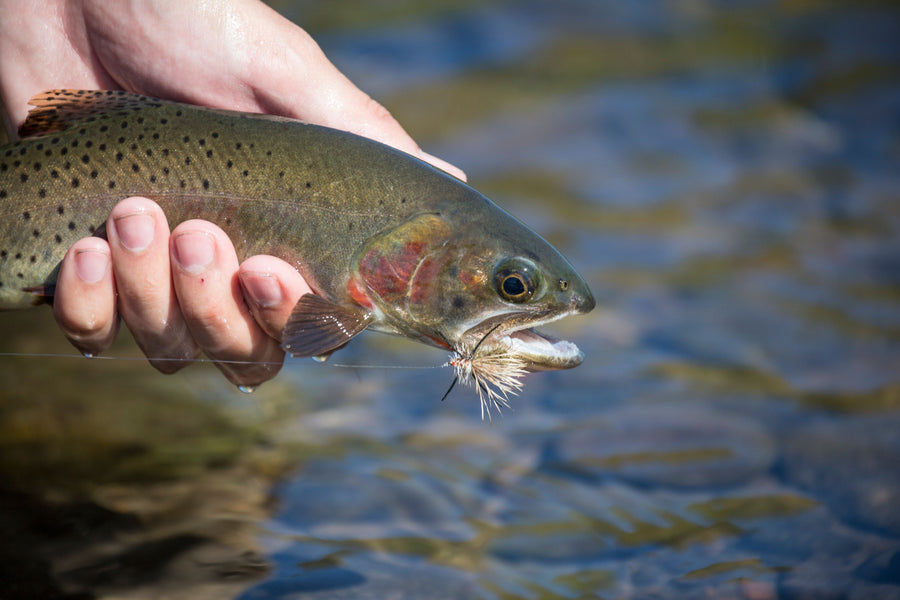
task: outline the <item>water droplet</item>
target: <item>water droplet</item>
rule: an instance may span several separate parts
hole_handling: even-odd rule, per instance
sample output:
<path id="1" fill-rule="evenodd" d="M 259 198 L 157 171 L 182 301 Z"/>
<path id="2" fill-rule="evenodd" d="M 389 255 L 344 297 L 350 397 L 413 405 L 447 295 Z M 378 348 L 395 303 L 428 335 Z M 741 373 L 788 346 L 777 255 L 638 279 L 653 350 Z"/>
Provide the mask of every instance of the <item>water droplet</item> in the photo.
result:
<path id="1" fill-rule="evenodd" d="M 258 386 L 240 385 L 242 386 L 238 386 L 238 389 L 242 392 L 247 394 L 251 394 L 252 393 L 256 390 Z"/>

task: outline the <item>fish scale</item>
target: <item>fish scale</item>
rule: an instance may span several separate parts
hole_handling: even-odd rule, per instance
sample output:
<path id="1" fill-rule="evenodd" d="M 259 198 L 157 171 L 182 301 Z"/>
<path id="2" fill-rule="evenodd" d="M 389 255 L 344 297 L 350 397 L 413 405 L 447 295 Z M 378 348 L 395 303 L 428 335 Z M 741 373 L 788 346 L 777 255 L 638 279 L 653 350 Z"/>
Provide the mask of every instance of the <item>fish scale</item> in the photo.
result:
<path id="1" fill-rule="evenodd" d="M 528 327 L 592 309 L 595 303 L 584 281 L 558 252 L 532 231 L 465 183 L 399 150 L 349 133 L 279 117 L 195 107 L 122 92 L 57 90 L 39 95 L 20 133 L 27 137 L 0 149 L 0 309 L 24 308 L 42 300 L 35 290 L 52 291 L 62 257 L 74 242 L 87 235 L 103 235 L 105 219 L 116 202 L 137 194 L 158 202 L 172 227 L 193 217 L 215 222 L 231 237 L 240 259 L 262 253 L 275 255 L 296 266 L 315 292 L 299 300 L 284 331 L 284 347 L 297 356 L 328 355 L 366 328 L 397 334 L 433 345 L 455 349 L 480 348 L 479 352 L 517 354 L 520 369 L 568 368 L 582 362 L 576 346 L 521 332 Z"/>
<path id="2" fill-rule="evenodd" d="M 374 177 L 360 177 L 347 162 L 366 159 L 372 144 L 353 136 L 359 147 L 345 144 L 340 153 L 327 151 L 334 143 L 349 134 L 280 119 L 246 115 L 152 101 L 136 102 L 129 93 L 95 94 L 106 102 L 92 107 L 97 113 L 63 112 L 79 125 L 16 142 L 0 151 L 0 199 L 3 218 L 0 233 L 0 306 L 12 308 L 34 303 L 35 297 L 21 289 L 52 283 L 54 271 L 69 245 L 100 228 L 114 202 L 133 195 L 146 196 L 160 203 L 172 225 L 191 218 L 203 218 L 217 223 L 231 235 L 242 258 L 271 248 L 296 265 L 314 253 L 310 250 L 328 245 L 337 256 L 377 231 L 385 221 L 376 210 L 353 206 L 361 194 L 360 185 L 386 191 L 377 205 L 399 216 L 416 212 L 425 196 L 420 186 L 411 186 L 402 198 L 391 197 L 401 187 L 394 181 L 380 183 Z M 323 291 L 335 274 L 325 261 L 304 268 L 318 290 Z M 322 227 L 295 229 L 304 212 L 311 212 Z M 55 118 L 44 120 L 52 127 L 59 123 Z M 392 173 L 390 165 L 385 164 L 384 175 Z M 23 132 L 35 131 L 31 123 Z M 123 99 L 119 104 L 107 99 Z"/>

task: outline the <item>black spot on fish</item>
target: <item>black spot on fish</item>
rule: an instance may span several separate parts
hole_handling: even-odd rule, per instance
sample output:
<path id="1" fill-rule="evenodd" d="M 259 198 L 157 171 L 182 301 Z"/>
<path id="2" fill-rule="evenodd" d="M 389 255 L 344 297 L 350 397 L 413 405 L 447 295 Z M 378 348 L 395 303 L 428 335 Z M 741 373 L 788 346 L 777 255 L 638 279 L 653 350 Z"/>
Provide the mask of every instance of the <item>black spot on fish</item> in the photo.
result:
<path id="1" fill-rule="evenodd" d="M 85 135 L 86 134 L 86 130 L 85 128 L 81 128 L 79 131 L 80 136 L 81 135 Z"/>
<path id="2" fill-rule="evenodd" d="M 311 182 L 307 181 L 305 185 L 306 188 L 308 189 L 312 187 L 312 186 Z"/>
<path id="3" fill-rule="evenodd" d="M 85 142 L 85 147 L 89 148 L 93 146 L 93 142 L 90 140 L 89 140 Z"/>
<path id="4" fill-rule="evenodd" d="M 35 162 L 33 166 L 33 169 L 36 171 L 40 171 L 42 167 L 42 164 L 39 162 Z"/>
<path id="5" fill-rule="evenodd" d="M 163 156 L 168 156 L 169 154 L 169 150 L 168 148 L 164 148 L 162 151 Z"/>
<path id="6" fill-rule="evenodd" d="M 225 222 L 226 225 L 229 226 L 232 224 L 232 220 L 230 217 L 226 217 Z"/>
<path id="7" fill-rule="evenodd" d="M 90 159 L 89 155 L 86 154 L 82 156 L 81 159 L 84 164 L 87 164 L 90 160 Z"/>
<path id="8" fill-rule="evenodd" d="M 205 139 L 202 139 L 202 138 L 198 140 L 198 144 L 201 146 L 205 145 Z"/>
<path id="9" fill-rule="evenodd" d="M 36 238 L 40 236 L 40 232 L 38 229 L 34 229 L 32 232 L 34 238 L 35 237 Z"/>
<path id="10" fill-rule="evenodd" d="M 209 158 L 211 158 L 213 154 L 213 152 L 212 150 L 208 150 L 206 153 L 206 157 Z"/>
<path id="11" fill-rule="evenodd" d="M 60 138 L 59 137 L 55 137 L 51 139 L 51 144 L 57 144 L 60 140 Z"/>
<path id="12" fill-rule="evenodd" d="M 133 151 L 137 150 L 138 146 L 136 143 L 132 143 L 130 147 L 131 150 Z"/>
<path id="13" fill-rule="evenodd" d="M 52 150 L 48 150 L 50 149 L 46 150 L 44 154 L 48 157 L 52 156 Z"/>
<path id="14" fill-rule="evenodd" d="M 14 161 L 13 162 L 13 166 L 17 168 L 18 167 L 22 164 L 20 160 L 16 160 Z"/>
<path id="15" fill-rule="evenodd" d="M 242 143 L 238 142 L 235 145 L 235 149 L 240 150 L 242 146 Z"/>
<path id="16" fill-rule="evenodd" d="M 133 172 L 137 173 L 138 172 L 140 171 L 140 168 L 138 164 L 134 163 L 133 163 L 131 167 Z"/>
<path id="17" fill-rule="evenodd" d="M 152 137 L 154 140 L 158 140 L 160 138 L 160 134 L 158 133 L 154 133 L 152 136 Z"/>
<path id="18" fill-rule="evenodd" d="M 68 229 L 71 230 L 75 230 L 76 226 L 76 224 L 72 221 L 71 220 L 68 224 Z"/>
<path id="19" fill-rule="evenodd" d="M 244 170 L 242 173 L 243 178 L 244 177 L 247 177 L 249 175 L 249 171 L 248 170 Z"/>
<path id="20" fill-rule="evenodd" d="M 155 183 L 157 180 L 157 179 L 156 175 L 151 175 L 149 179 L 149 180 L 151 183 Z"/>
<path id="21" fill-rule="evenodd" d="M 41 188 L 38 193 L 39 197 L 43 199 L 44 198 L 46 197 L 46 190 L 43 188 Z"/>
<path id="22" fill-rule="evenodd" d="M 122 152 L 117 152 L 115 156 L 116 160 L 120 162 L 123 160 L 124 156 Z"/>
<path id="23" fill-rule="evenodd" d="M 160 121 L 160 123 L 164 125 L 167 124 L 168 120 L 165 118 L 161 118 Z"/>
<path id="24" fill-rule="evenodd" d="M 31 263 L 35 263 L 36 261 L 36 257 L 35 255 L 31 255 L 29 259 L 29 260 Z"/>
<path id="25" fill-rule="evenodd" d="M 96 179 L 98 175 L 98 171 L 94 170 L 93 169 L 90 173 L 90 177 L 93 179 Z"/>
<path id="26" fill-rule="evenodd" d="M 180 180 L 179 184 L 181 188 L 185 188 L 186 187 L 186 183 L 185 180 Z"/>
<path id="27" fill-rule="evenodd" d="M 102 125 L 100 128 L 100 132 L 105 132 L 108 130 L 108 126 L 106 125 Z"/>
<path id="28" fill-rule="evenodd" d="M 59 215 L 63 215 L 65 210 L 63 205 L 59 205 L 57 208 L 57 211 Z"/>
<path id="29" fill-rule="evenodd" d="M 8 169 L 8 165 L 5 163 L 0 163 L 0 172 L 4 172 Z"/>
<path id="30" fill-rule="evenodd" d="M 62 242 L 62 237 L 58 234 L 55 235 L 55 240 L 57 244 L 63 243 Z"/>
<path id="31" fill-rule="evenodd" d="M 8 252 L 5 250 L 0 250 L 0 259 L 6 259 L 8 255 Z"/>
<path id="32" fill-rule="evenodd" d="M 106 149 L 106 144 L 100 144 L 98 147 L 99 150 L 101 151 L 105 151 Z"/>
<path id="33" fill-rule="evenodd" d="M 24 173 L 23 172 L 20 176 L 20 180 L 23 184 L 24 183 L 28 181 L 28 175 Z"/>
<path id="34" fill-rule="evenodd" d="M 5 190 L 0 190 L 0 199 L 6 198 L 7 196 L 7 191 Z"/>
<path id="35" fill-rule="evenodd" d="M 68 151 L 68 149 L 64 147 L 60 149 L 60 155 L 66 155 Z"/>
<path id="36" fill-rule="evenodd" d="M 123 121 L 121 124 L 121 128 L 124 129 L 125 129 L 128 127 L 128 123 L 127 121 Z"/>
<path id="37" fill-rule="evenodd" d="M 170 171 L 171 170 L 167 167 L 163 167 L 163 173 L 166 175 L 168 175 Z"/>
<path id="38" fill-rule="evenodd" d="M 44 143 L 39 143 L 36 145 L 36 149 L 40 151 L 41 150 L 43 150 L 44 145 L 42 144 Z"/>
<path id="39" fill-rule="evenodd" d="M 188 143 L 190 139 L 189 136 L 184 136 L 183 138 L 183 142 L 186 143 Z"/>
<path id="40" fill-rule="evenodd" d="M 278 174 L 279 177 L 282 178 L 283 178 L 285 173 L 283 172 L 285 171 L 280 171 Z"/>
<path id="41" fill-rule="evenodd" d="M 176 116 L 180 117 L 182 116 L 182 112 L 183 111 L 179 110 L 175 112 Z"/>
<path id="42" fill-rule="evenodd" d="M 24 220 L 28 220 L 32 217 L 31 216 L 29 211 L 24 211 L 23 214 L 23 218 Z"/>
<path id="43" fill-rule="evenodd" d="M 137 122 L 139 124 L 143 124 L 144 122 L 144 118 L 142 117 L 138 117 Z"/>
<path id="44" fill-rule="evenodd" d="M 64 162 L 63 167 L 64 170 L 68 170 L 71 168 L 71 164 L 69 161 L 65 161 L 67 162 Z"/>
<path id="45" fill-rule="evenodd" d="M 17 277 L 21 279 L 24 279 L 24 277 L 23 273 L 17 273 Z"/>
<path id="46" fill-rule="evenodd" d="M 270 156 L 272 155 L 272 151 L 267 151 L 266 156 Z"/>
<path id="47" fill-rule="evenodd" d="M 205 179 L 202 181 L 203 188 L 208 190 L 210 186 L 210 184 L 209 180 Z"/>
<path id="48" fill-rule="evenodd" d="M 59 177 L 59 173 L 57 170 L 53 169 L 54 170 L 51 170 L 50 174 L 52 178 L 57 178 Z"/>
<path id="49" fill-rule="evenodd" d="M 123 144 L 124 143 L 126 139 L 124 136 L 120 136 L 117 141 L 119 144 Z"/>
<path id="50" fill-rule="evenodd" d="M 72 141 L 71 146 L 73 148 L 77 147 L 79 145 L 79 141 L 77 139 Z"/>
<path id="51" fill-rule="evenodd" d="M 233 166 L 233 162 L 230 160 L 229 159 L 226 163 L 226 167 L 228 168 L 232 168 Z"/>
<path id="52" fill-rule="evenodd" d="M 191 163 L 191 156 L 190 158 L 189 156 L 185 158 L 184 163 L 186 165 L 190 165 Z"/>
<path id="53" fill-rule="evenodd" d="M 401 204 L 405 204 L 406 203 L 406 199 L 407 198 L 403 197 L 401 199 Z"/>
<path id="54" fill-rule="evenodd" d="M 22 254 L 21 252 L 17 252 L 15 255 L 14 259 L 20 259 L 22 258 Z"/>
<path id="55" fill-rule="evenodd" d="M 213 137 L 215 139 L 219 137 L 219 134 L 217 132 L 213 132 L 211 135 L 211 137 Z"/>
<path id="56" fill-rule="evenodd" d="M 79 179 L 76 177 L 77 178 L 72 178 L 71 183 L 71 187 L 75 188 L 79 187 L 80 183 Z"/>
<path id="57" fill-rule="evenodd" d="M 112 180 L 111 179 L 108 183 L 108 189 L 112 190 L 113 189 L 116 187 L 116 182 Z"/>

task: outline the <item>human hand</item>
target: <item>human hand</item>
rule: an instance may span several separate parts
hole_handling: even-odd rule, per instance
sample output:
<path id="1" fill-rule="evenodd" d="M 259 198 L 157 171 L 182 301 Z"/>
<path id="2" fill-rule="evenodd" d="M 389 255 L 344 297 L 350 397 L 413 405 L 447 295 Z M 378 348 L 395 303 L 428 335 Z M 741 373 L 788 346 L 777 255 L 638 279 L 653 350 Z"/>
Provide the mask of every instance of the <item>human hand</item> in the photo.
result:
<path id="1" fill-rule="evenodd" d="M 50 88 L 124 89 L 154 96 L 220 108 L 277 114 L 347 130 L 393 145 L 463 179 L 462 171 L 422 152 L 387 111 L 359 90 L 331 64 L 308 34 L 256 0 L 236 0 L 226 3 L 160 0 L 114 3 L 102 0 L 0 1 L 0 90 L 10 124 L 15 128 L 24 121 L 30 96 Z M 107 222 L 109 241 L 86 237 L 71 248 L 61 266 L 53 310 L 64 333 L 82 351 L 93 355 L 105 350 L 116 336 L 119 313 L 152 364 L 164 372 L 174 372 L 204 351 L 236 385 L 255 386 L 276 375 L 284 358 L 278 340 L 295 301 L 310 289 L 292 266 L 274 257 L 257 256 L 240 263 L 228 238 L 215 224 L 199 221 L 182 222 L 170 235 L 165 217 L 157 205 L 144 198 L 130 198 L 116 205 Z M 146 244 L 134 242 L 142 230 L 152 234 Z"/>
<path id="2" fill-rule="evenodd" d="M 53 310 L 64 333 L 81 352 L 92 355 L 104 351 L 116 337 L 120 314 L 151 363 L 164 374 L 174 372 L 190 363 L 202 350 L 235 385 L 254 386 L 275 376 L 285 356 L 277 339 L 297 299 L 311 290 L 293 266 L 273 256 L 254 256 L 240 264 L 230 240 L 216 225 L 199 219 L 178 224 L 170 234 L 167 219 L 157 204 L 145 198 L 134 197 L 122 201 L 113 208 L 107 221 L 107 241 L 96 237 L 84 238 L 70 248 L 60 268 Z"/>

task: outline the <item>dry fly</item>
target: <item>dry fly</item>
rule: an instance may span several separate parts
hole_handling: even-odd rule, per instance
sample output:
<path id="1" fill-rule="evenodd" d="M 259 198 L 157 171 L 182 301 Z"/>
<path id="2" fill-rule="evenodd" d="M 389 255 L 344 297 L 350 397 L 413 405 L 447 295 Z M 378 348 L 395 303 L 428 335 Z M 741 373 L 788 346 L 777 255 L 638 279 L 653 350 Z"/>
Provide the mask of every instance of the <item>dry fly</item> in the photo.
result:
<path id="1" fill-rule="evenodd" d="M 492 421 L 492 407 L 499 414 L 502 408 L 510 408 L 509 396 L 518 394 L 524 385 L 521 379 L 527 372 L 523 361 L 508 351 L 504 352 L 479 353 L 482 342 L 494 332 L 500 323 L 489 331 L 470 349 L 462 345 L 456 348 L 446 366 L 452 366 L 455 372 L 454 379 L 442 398 L 443 402 L 458 382 L 476 389 L 480 401 L 482 421 L 486 416 Z"/>

